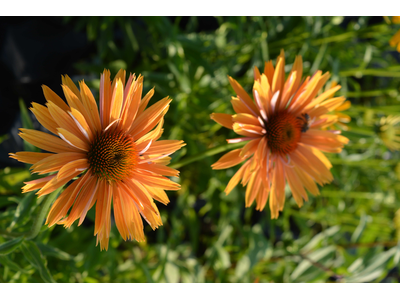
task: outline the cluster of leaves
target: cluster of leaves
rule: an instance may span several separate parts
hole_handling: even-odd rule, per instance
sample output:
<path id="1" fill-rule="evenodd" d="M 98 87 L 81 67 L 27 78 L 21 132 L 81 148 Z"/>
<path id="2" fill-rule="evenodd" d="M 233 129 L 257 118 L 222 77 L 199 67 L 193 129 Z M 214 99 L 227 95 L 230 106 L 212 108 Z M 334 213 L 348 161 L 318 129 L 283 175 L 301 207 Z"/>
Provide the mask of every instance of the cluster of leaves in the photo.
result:
<path id="1" fill-rule="evenodd" d="M 400 114 L 398 79 L 400 75 L 399 55 L 387 43 L 397 29 L 379 18 L 357 17 L 254 17 L 180 18 L 148 17 L 136 18 L 116 17 L 66 18 L 80 30 L 87 30 L 88 39 L 93 41 L 96 51 L 90 60 L 77 62 L 76 67 L 81 74 L 75 77 L 97 78 L 103 68 L 110 68 L 113 75 L 121 68 L 144 75 L 145 93 L 155 85 L 155 101 L 168 95 L 174 99 L 166 116 L 164 139 L 184 139 L 187 146 L 173 156 L 173 163 L 181 170 L 180 183 L 183 189 L 169 194 L 172 203 L 159 209 L 165 226 L 153 231 L 146 225 L 147 243 L 124 242 L 113 225 L 108 252 L 100 252 L 93 236 L 94 211 L 89 211 L 87 220 L 79 227 L 75 225 L 66 230 L 60 226 L 49 228 L 43 226 L 37 236 L 31 234 L 37 218 L 44 203 L 33 194 L 20 195 L 20 186 L 30 177 L 28 169 L 6 168 L 0 172 L 0 282 L 320 282 L 399 282 L 400 234 L 400 213 L 395 214 L 399 207 L 400 177 L 399 152 L 388 149 L 375 126 L 383 116 Z M 240 185 L 227 197 L 223 191 L 236 169 L 213 171 L 210 166 L 227 149 L 225 140 L 236 135 L 211 121 L 209 115 L 213 112 L 233 113 L 229 100 L 233 93 L 226 75 L 233 77 L 251 92 L 253 66 L 263 67 L 264 61 L 276 58 L 282 48 L 285 52 L 288 72 L 296 55 L 303 55 L 305 75 L 312 74 L 317 70 L 329 71 L 342 87 L 339 92 L 353 103 L 346 113 L 351 117 L 350 130 L 342 133 L 351 141 L 340 154 L 329 155 L 335 180 L 331 184 L 320 188 L 322 194 L 312 198 L 299 209 L 287 189 L 285 209 L 277 220 L 271 220 L 268 207 L 262 212 L 255 211 L 254 207 L 244 209 L 244 190 Z M 96 90 L 99 84 L 98 78 L 87 82 Z M 23 119 L 29 122 L 26 110 L 22 109 Z"/>

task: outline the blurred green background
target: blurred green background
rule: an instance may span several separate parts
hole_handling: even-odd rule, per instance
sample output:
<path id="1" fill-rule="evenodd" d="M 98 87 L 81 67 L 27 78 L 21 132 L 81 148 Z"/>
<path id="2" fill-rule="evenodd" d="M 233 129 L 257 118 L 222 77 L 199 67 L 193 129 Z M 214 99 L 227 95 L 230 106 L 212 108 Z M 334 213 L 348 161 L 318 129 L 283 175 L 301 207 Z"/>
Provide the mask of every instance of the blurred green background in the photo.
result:
<path id="1" fill-rule="evenodd" d="M 158 204 L 164 225 L 155 231 L 145 224 L 147 242 L 123 241 L 114 223 L 111 233 L 109 251 L 101 251 L 95 245 L 93 208 L 80 228 L 76 224 L 67 230 L 58 225 L 49 229 L 44 225 L 38 236 L 31 240 L 20 238 L 21 233 L 30 230 L 41 205 L 33 193 L 21 194 L 22 182 L 35 178 L 29 174 L 29 167 L 6 167 L 0 170 L 0 282 L 293 282 L 399 282 L 400 239 L 400 213 L 395 214 L 399 207 L 400 177 L 399 153 L 396 149 L 397 123 L 384 118 L 390 115 L 400 115 L 400 56 L 388 43 L 400 26 L 387 22 L 381 17 L 108 17 L 62 17 L 62 22 L 76 32 L 84 33 L 91 48 L 90 56 L 72 63 L 76 74 L 68 74 L 75 81 L 85 79 L 98 100 L 99 74 L 108 67 L 113 77 L 120 68 L 144 76 L 144 94 L 155 86 L 155 93 L 150 104 L 168 95 L 174 99 L 165 118 L 163 139 L 183 139 L 187 145 L 172 156 L 172 162 L 180 171 L 181 191 L 168 193 L 171 203 L 167 206 Z M 261 212 L 244 207 L 245 189 L 239 184 L 228 197 L 223 191 L 238 167 L 215 171 L 210 166 L 226 151 L 226 139 L 235 137 L 235 133 L 213 122 L 209 116 L 212 112 L 234 113 L 229 100 L 235 94 L 228 81 L 227 75 L 233 76 L 249 93 L 252 87 L 254 65 L 263 70 L 264 61 L 276 59 L 281 49 L 285 49 L 286 71 L 290 71 L 296 55 L 303 55 L 304 75 L 312 75 L 316 70 L 329 71 L 342 88 L 336 94 L 346 96 L 353 106 L 343 113 L 351 115 L 350 129 L 341 133 L 351 140 L 340 154 L 326 154 L 333 165 L 334 182 L 319 189 L 322 195 L 311 198 L 299 209 L 287 188 L 285 209 L 277 220 L 271 220 L 268 206 Z M 20 101 L 23 127 L 32 126 L 25 104 Z M 6 141 L 9 135 L 2 135 L 0 142 Z"/>

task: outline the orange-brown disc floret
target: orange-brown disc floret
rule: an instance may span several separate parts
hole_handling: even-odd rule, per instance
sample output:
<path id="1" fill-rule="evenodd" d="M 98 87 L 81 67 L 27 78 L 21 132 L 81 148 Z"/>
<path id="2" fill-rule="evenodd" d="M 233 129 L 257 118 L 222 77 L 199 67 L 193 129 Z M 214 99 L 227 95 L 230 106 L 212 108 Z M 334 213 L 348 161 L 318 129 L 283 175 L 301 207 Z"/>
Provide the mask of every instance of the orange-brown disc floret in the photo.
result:
<path id="1" fill-rule="evenodd" d="M 284 111 L 274 115 L 266 122 L 265 127 L 267 132 L 266 135 L 268 143 L 268 146 L 273 154 L 279 154 L 284 155 L 288 154 L 296 149 L 301 137 L 301 133 L 302 127 L 301 120 L 288 112 Z"/>
<path id="2" fill-rule="evenodd" d="M 135 144 L 131 136 L 120 132 L 102 132 L 96 137 L 91 145 L 88 153 L 89 169 L 100 179 L 105 179 L 109 181 L 120 181 L 130 176 L 139 159 L 138 154 L 135 148 Z"/>

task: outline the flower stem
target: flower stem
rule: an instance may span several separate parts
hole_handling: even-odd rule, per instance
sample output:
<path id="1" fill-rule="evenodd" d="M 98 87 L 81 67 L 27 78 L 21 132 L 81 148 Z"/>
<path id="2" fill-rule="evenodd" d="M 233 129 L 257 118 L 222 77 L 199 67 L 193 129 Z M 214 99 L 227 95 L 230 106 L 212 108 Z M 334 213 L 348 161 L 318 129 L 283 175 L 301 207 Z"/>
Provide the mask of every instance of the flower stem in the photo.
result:
<path id="1" fill-rule="evenodd" d="M 238 148 L 246 144 L 246 142 L 241 142 L 239 143 L 229 144 L 212 148 L 200 153 L 190 157 L 183 159 L 178 162 L 169 165 L 169 167 L 176 169 L 191 163 L 216 154 L 229 150 Z"/>

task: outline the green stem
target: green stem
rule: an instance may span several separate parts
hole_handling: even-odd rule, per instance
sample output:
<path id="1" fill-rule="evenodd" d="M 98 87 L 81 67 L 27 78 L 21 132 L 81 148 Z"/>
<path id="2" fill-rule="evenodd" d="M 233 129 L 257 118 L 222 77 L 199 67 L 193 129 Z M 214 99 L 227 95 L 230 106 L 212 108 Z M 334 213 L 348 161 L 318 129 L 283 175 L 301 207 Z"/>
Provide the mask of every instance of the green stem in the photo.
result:
<path id="1" fill-rule="evenodd" d="M 48 213 L 49 210 L 51 205 L 57 197 L 62 188 L 61 186 L 59 189 L 46 196 L 44 200 L 42 201 L 40 209 L 33 222 L 33 225 L 30 231 L 29 231 L 25 234 L 25 238 L 29 240 L 34 238 L 37 236 L 41 229 L 45 218 Z"/>
<path id="2" fill-rule="evenodd" d="M 389 30 L 385 23 L 380 25 L 372 26 L 361 30 L 342 33 L 332 36 L 317 39 L 310 41 L 313 46 L 321 45 L 326 43 L 339 42 L 343 42 L 347 40 L 351 39 L 355 37 L 370 38 L 381 35 Z M 311 35 L 308 31 L 304 33 L 274 42 L 270 43 L 269 46 L 270 49 L 279 49 L 289 45 L 293 45 L 297 43 L 303 43 L 307 40 L 311 38 Z"/>
<path id="3" fill-rule="evenodd" d="M 183 159 L 179 161 L 168 166 L 175 169 L 177 169 L 188 164 L 216 154 L 229 150 L 238 148 L 246 144 L 246 142 L 241 142 L 239 143 L 229 144 L 221 146 L 218 146 L 207 150 L 203 152 L 187 158 Z"/>
<path id="4" fill-rule="evenodd" d="M 339 75 L 343 77 L 347 77 L 352 76 L 360 77 L 368 75 L 379 77 L 400 77 L 400 72 L 393 71 L 389 70 L 371 69 L 353 69 L 351 70 L 347 70 L 339 72 Z"/>

